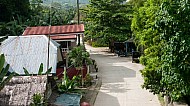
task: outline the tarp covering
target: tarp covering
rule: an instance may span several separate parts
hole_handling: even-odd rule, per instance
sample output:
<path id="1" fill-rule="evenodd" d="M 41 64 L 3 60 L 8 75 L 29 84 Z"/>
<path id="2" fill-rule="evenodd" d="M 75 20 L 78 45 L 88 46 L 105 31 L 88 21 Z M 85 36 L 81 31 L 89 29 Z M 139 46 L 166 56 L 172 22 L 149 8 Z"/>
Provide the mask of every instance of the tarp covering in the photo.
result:
<path id="1" fill-rule="evenodd" d="M 55 103 L 54 104 L 61 106 L 80 106 L 80 103 L 81 95 L 77 94 L 69 94 L 65 93 L 63 94 L 62 94 L 57 98 Z"/>

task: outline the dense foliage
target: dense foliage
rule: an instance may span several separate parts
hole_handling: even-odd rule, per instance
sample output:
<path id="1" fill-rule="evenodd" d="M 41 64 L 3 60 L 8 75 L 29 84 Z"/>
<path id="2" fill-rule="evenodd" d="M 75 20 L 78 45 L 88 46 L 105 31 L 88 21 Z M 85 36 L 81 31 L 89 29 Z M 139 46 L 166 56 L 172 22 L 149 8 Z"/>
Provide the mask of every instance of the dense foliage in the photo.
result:
<path id="1" fill-rule="evenodd" d="M 76 6 L 76 0 L 54 0 L 52 1 L 57 2 L 61 4 L 67 4 L 75 6 L 74 5 Z M 79 3 L 82 4 L 88 4 L 89 2 L 89 0 L 79 0 Z M 52 0 L 43 0 L 44 4 L 48 4 L 46 5 L 51 4 Z"/>
<path id="2" fill-rule="evenodd" d="M 190 40 L 189 36 L 190 32 L 189 30 L 190 6 L 190 1 L 186 0 L 172 0 L 174 1 L 168 0 L 147 0 L 142 5 L 135 7 L 134 17 L 132 23 L 132 28 L 135 39 L 138 44 L 144 47 L 144 56 L 141 57 L 141 63 L 145 65 L 145 69 L 141 71 L 144 78 L 144 83 L 143 87 L 144 87 L 154 93 L 162 93 L 170 96 L 174 101 L 178 101 L 185 100 L 186 103 L 190 104 L 190 77 L 189 79 L 190 73 L 190 54 L 189 56 L 190 50 Z"/>
<path id="3" fill-rule="evenodd" d="M 26 18 L 30 15 L 27 13 L 30 13 L 30 7 L 29 7 L 30 5 L 29 0 L 0 0 L 0 22 L 8 22 L 13 19 L 17 17 L 19 15 L 24 16 L 22 17 Z"/>
<path id="4" fill-rule="evenodd" d="M 89 52 L 85 51 L 85 47 L 83 46 L 79 46 L 74 48 L 69 52 L 68 56 L 69 54 L 68 58 L 69 56 L 69 61 L 71 62 L 71 66 L 72 65 L 78 69 L 78 70 L 82 70 L 83 69 L 83 65 L 86 64 L 92 64 L 92 61 L 91 61 Z"/>
<path id="5" fill-rule="evenodd" d="M 111 43 L 114 41 L 124 41 L 130 37 L 131 37 L 131 33 L 130 24 L 131 24 L 130 15 L 126 13 L 130 13 L 131 12 L 131 8 L 129 5 L 125 5 L 124 2 L 124 0 L 91 0 L 90 3 L 84 10 L 86 13 L 86 20 L 85 20 L 87 28 L 86 35 L 95 40 L 102 40 L 106 43 Z"/>
<path id="6" fill-rule="evenodd" d="M 158 17 L 156 20 L 157 24 L 156 24 L 159 30 L 161 39 L 164 39 L 164 44 L 165 44 L 164 48 L 164 52 L 161 58 L 162 64 L 162 68 L 160 69 L 162 72 L 162 78 L 161 82 L 163 86 L 164 84 L 165 91 L 173 100 L 177 100 L 177 101 L 182 99 L 186 101 L 189 105 L 190 103 L 190 52 L 190 37 L 189 39 L 190 32 L 189 27 L 190 29 L 190 20 L 189 22 L 190 16 L 190 1 L 188 0 L 164 0 L 166 1 L 162 3 L 161 8 L 159 12 Z"/>
<path id="7" fill-rule="evenodd" d="M 67 6 L 57 3 L 58 2 L 53 2 L 51 5 L 52 8 L 51 9 L 49 5 L 43 5 L 43 1 L 41 0 L 29 0 L 21 0 L 17 1 L 13 0 L 1 0 L 0 3 L 0 12 L 1 10 L 0 19 L 0 36 L 11 35 L 18 36 L 22 34 L 24 30 L 27 26 L 37 26 L 54 25 L 61 25 L 70 24 L 71 21 L 74 17 L 76 13 L 76 8 L 72 6 L 66 5 Z"/>
<path id="8" fill-rule="evenodd" d="M 131 27 L 133 32 L 135 36 L 134 37 L 137 44 L 144 47 L 144 56 L 141 57 L 141 61 L 140 61 L 145 67 L 143 71 L 142 69 L 142 74 L 144 78 L 144 83 L 143 87 L 148 88 L 146 89 L 151 89 L 151 91 L 155 93 L 160 93 L 158 92 L 162 91 L 162 87 L 160 84 L 161 76 L 161 72 L 157 70 L 160 68 L 161 62 L 160 63 L 161 58 L 162 50 L 161 52 L 162 46 L 162 42 L 159 38 L 159 34 L 157 30 L 154 28 L 155 24 L 156 13 L 158 12 L 160 3 L 158 1 L 154 0 L 148 0 L 143 4 L 145 5 L 138 8 L 136 9 L 134 13 L 134 17 L 133 18 Z"/>

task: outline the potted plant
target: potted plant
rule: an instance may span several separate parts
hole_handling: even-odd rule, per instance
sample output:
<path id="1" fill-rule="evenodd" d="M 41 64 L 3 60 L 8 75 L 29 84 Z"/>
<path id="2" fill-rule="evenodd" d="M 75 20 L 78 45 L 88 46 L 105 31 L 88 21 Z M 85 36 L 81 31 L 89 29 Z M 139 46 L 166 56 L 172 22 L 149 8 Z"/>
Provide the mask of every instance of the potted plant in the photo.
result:
<path id="1" fill-rule="evenodd" d="M 85 74 L 83 73 L 86 66 L 87 65 L 92 64 L 92 62 L 90 58 L 90 54 L 86 51 L 85 52 L 85 47 L 83 46 L 79 46 L 74 48 L 70 51 L 72 52 L 69 52 L 69 59 L 71 63 L 71 66 L 72 64 L 75 68 L 75 69 L 79 71 L 82 77 L 82 87 L 84 83 L 84 82 L 83 78 L 87 75 L 83 75 Z"/>

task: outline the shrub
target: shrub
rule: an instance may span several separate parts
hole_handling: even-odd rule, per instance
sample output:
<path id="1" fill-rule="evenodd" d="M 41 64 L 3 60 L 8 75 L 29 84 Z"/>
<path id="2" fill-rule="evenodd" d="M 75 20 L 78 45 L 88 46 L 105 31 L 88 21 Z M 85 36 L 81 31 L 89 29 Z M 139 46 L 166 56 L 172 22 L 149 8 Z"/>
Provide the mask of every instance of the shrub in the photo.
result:
<path id="1" fill-rule="evenodd" d="M 108 45 L 107 44 L 100 41 L 94 41 L 93 43 L 92 41 L 92 46 L 95 47 L 107 47 Z"/>
<path id="2" fill-rule="evenodd" d="M 32 98 L 33 102 L 31 105 L 32 106 L 46 106 L 46 105 L 43 98 L 40 93 L 35 93 L 37 94 L 34 94 Z"/>

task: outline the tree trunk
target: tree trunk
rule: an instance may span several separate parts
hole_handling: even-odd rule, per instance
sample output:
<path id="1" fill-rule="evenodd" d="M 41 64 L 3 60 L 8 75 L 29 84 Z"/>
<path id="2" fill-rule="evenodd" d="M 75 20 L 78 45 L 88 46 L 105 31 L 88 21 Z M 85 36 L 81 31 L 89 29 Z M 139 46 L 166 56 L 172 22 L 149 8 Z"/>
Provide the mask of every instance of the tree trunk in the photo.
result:
<path id="1" fill-rule="evenodd" d="M 112 52 L 113 54 L 114 50 L 114 41 L 111 37 L 111 40 L 109 42 L 109 46 L 110 52 Z"/>

